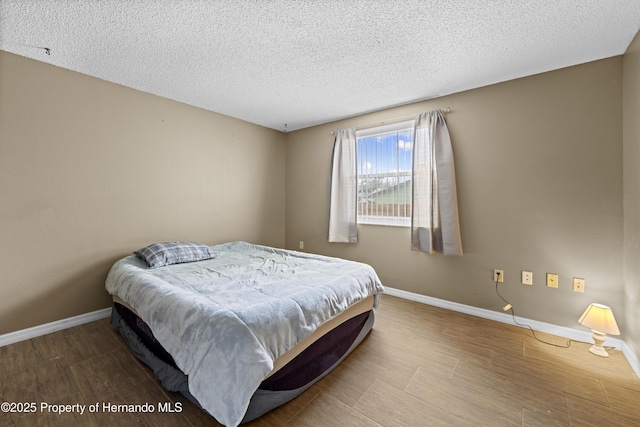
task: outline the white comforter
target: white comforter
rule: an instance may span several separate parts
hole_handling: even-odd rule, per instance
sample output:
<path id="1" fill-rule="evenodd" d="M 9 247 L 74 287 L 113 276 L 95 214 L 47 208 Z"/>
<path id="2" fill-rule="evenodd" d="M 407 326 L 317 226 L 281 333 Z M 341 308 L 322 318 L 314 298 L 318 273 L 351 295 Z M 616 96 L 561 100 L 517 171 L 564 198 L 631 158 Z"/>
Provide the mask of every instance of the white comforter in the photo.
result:
<path id="1" fill-rule="evenodd" d="M 273 361 L 313 332 L 320 324 L 370 295 L 382 294 L 383 288 L 374 270 L 366 264 L 305 253 L 277 249 L 240 242 L 234 242 L 210 247 L 218 254 L 213 259 L 152 269 L 133 255 L 116 262 L 107 276 L 106 289 L 132 306 L 150 327 L 158 340 L 173 357 L 177 365 L 189 378 L 189 390 L 203 408 L 228 427 L 238 425 L 246 412 L 251 397 L 263 379 L 273 369 Z"/>

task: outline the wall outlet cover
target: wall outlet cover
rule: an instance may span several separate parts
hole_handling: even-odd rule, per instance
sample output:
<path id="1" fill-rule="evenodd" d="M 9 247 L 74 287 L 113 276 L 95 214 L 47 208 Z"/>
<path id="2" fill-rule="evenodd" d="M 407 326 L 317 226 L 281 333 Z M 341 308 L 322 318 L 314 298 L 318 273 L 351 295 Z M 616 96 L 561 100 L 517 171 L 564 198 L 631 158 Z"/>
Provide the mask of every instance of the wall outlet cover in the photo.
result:
<path id="1" fill-rule="evenodd" d="M 573 291 L 576 292 L 584 293 L 585 291 L 585 279 L 583 278 L 578 278 L 574 277 L 573 280 Z"/>
<path id="2" fill-rule="evenodd" d="M 493 271 L 493 280 L 494 282 L 503 283 L 504 281 L 504 272 L 503 270 L 495 269 Z"/>

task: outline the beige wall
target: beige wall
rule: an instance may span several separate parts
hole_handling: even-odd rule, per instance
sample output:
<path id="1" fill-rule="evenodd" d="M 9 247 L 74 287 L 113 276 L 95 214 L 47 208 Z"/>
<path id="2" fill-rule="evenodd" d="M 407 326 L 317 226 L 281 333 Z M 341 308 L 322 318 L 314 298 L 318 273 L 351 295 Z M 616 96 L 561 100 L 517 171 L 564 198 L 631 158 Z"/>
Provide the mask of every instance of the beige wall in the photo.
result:
<path id="1" fill-rule="evenodd" d="M 109 299 L 104 289 L 104 280 L 111 264 L 117 259 L 144 245 L 157 241 L 193 240 L 211 244 L 232 240 L 241 240 L 283 247 L 285 228 L 285 141 L 282 133 L 271 130 L 0 51 L 0 334 L 33 326 L 108 307 Z"/>
<path id="2" fill-rule="evenodd" d="M 624 175 L 624 281 L 625 320 L 626 328 L 625 341 L 629 346 L 638 359 L 640 359 L 640 119 L 640 54 L 640 32 L 635 38 L 625 54 L 623 64 L 623 133 Z"/>
<path id="3" fill-rule="evenodd" d="M 500 290 L 512 302 L 519 316 L 579 329 L 576 320 L 591 300 L 607 303 L 619 314 L 633 301 L 618 317 L 623 332 L 639 347 L 637 307 L 639 290 L 637 264 L 638 211 L 640 179 L 629 153 L 640 153 L 638 125 L 631 119 L 625 120 L 625 178 L 636 179 L 625 186 L 625 272 L 623 288 L 622 123 L 623 58 L 618 57 L 491 86 L 298 131 L 287 135 L 0 51 L 0 334 L 107 307 L 110 301 L 103 289 L 105 276 L 112 262 L 146 243 L 168 240 L 197 240 L 211 244 L 236 239 L 297 249 L 299 239 L 305 241 L 305 250 L 372 263 L 387 286 L 497 311 L 503 304 L 495 294 L 490 270 L 504 268 L 507 280 Z M 333 139 L 331 130 L 409 115 L 446 106 L 453 108 L 447 116 L 456 158 L 464 257 L 459 258 L 410 252 L 408 228 L 359 226 L 359 245 L 327 244 L 329 169 Z M 638 40 L 624 58 L 625 94 L 638 89 Z M 560 274 L 560 289 L 546 289 L 543 284 L 546 271 Z M 637 116 L 638 97 L 625 96 L 625 118 Z M 572 293 L 569 286 L 573 276 L 586 278 L 586 294 Z M 519 276 L 522 269 L 534 271 L 534 287 L 519 284 Z"/>
<path id="4" fill-rule="evenodd" d="M 500 287 L 502 294 L 513 303 L 516 315 L 578 329 L 577 319 L 592 300 L 608 304 L 619 314 L 620 326 L 625 332 L 622 274 L 622 57 L 609 59 L 538 75 L 294 132 L 287 134 L 287 197 L 286 248 L 296 249 L 300 240 L 305 241 L 305 250 L 368 262 L 376 269 L 385 285 L 403 290 L 500 312 L 504 303 L 496 296 L 492 275 L 492 268 L 505 269 L 506 283 Z M 447 116 L 456 161 L 460 218 L 465 256 L 447 257 L 410 251 L 409 232 L 407 228 L 360 225 L 358 245 L 327 243 L 329 173 L 333 141 L 332 130 L 410 115 L 449 106 L 452 110 Z M 586 293 L 571 292 L 572 276 L 586 278 Z M 558 273 L 560 277 L 558 290 L 544 286 L 546 272 Z M 521 269 L 534 272 L 534 287 L 520 284 Z"/>

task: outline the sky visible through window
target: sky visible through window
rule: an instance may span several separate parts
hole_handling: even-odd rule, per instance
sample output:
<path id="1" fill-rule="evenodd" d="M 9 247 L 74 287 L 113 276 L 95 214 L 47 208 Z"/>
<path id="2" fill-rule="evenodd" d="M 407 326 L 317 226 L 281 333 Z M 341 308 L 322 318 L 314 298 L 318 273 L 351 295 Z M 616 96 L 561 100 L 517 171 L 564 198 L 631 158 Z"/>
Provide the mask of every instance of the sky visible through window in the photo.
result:
<path id="1" fill-rule="evenodd" d="M 413 128 L 404 128 L 387 132 L 357 137 L 357 152 L 358 196 L 359 212 L 361 216 L 406 216 L 406 211 L 411 202 L 411 176 L 412 148 L 411 144 Z"/>
<path id="2" fill-rule="evenodd" d="M 406 129 L 404 130 L 390 132 L 362 137 L 357 139 L 358 175 L 362 177 L 373 178 L 377 178 L 383 181 L 388 181 L 392 184 L 398 184 L 391 179 L 384 179 L 399 176 L 410 176 L 411 166 L 411 144 L 413 129 Z"/>

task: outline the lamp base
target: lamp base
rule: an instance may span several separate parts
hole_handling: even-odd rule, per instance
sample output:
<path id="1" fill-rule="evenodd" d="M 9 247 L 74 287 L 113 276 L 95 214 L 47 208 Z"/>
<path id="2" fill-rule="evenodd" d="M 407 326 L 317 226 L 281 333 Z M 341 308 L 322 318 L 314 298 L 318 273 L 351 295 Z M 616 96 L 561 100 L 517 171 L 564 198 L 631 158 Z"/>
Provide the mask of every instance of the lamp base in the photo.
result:
<path id="1" fill-rule="evenodd" d="M 589 351 L 594 354 L 601 357 L 609 357 L 609 355 L 608 353 L 603 347 L 594 345 L 591 347 L 590 347 Z"/>
<path id="2" fill-rule="evenodd" d="M 594 339 L 594 344 L 589 350 L 591 353 L 601 357 L 609 357 L 609 355 L 605 349 L 604 350 L 603 344 L 606 338 L 606 334 L 593 330 L 592 329 L 593 334 L 592 335 L 593 341 Z"/>

